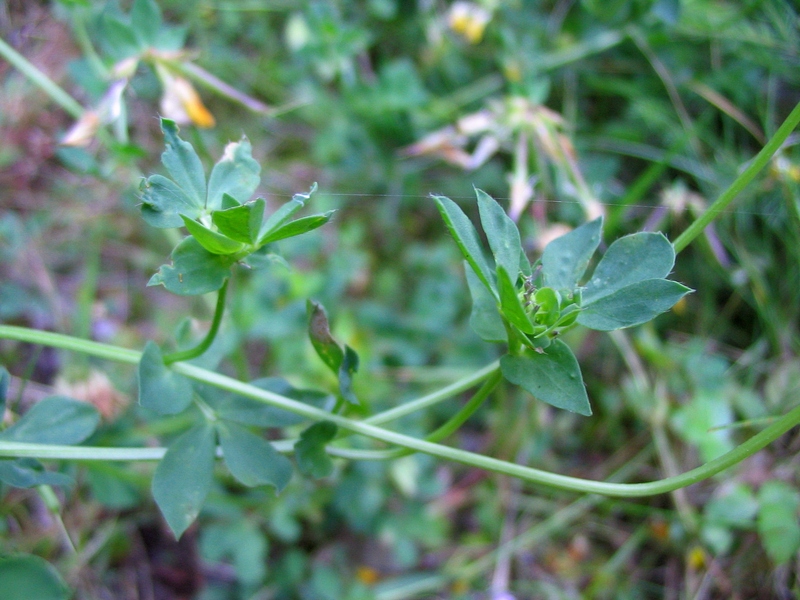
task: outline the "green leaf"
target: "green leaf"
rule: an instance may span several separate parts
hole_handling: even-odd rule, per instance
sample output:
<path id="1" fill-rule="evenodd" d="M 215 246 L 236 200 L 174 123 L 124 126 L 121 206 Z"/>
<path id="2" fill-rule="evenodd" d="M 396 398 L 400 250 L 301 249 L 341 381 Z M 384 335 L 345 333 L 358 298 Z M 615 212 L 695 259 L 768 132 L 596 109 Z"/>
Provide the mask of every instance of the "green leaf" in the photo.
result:
<path id="1" fill-rule="evenodd" d="M 502 373 L 507 380 L 523 388 L 540 400 L 557 407 L 588 416 L 592 413 L 579 365 L 570 348 L 562 340 L 555 339 L 542 353 L 526 350 L 519 356 L 506 355 L 501 358 L 500 363 Z"/>
<path id="2" fill-rule="evenodd" d="M 153 46 L 155 42 L 162 23 L 161 11 L 154 0 L 135 0 L 131 9 L 130 16 L 133 30 L 141 46 Z"/>
<path id="3" fill-rule="evenodd" d="M 507 342 L 507 333 L 497 307 L 497 302 L 481 283 L 476 274 L 466 265 L 465 271 L 468 285 L 472 299 L 472 310 L 470 318 L 470 326 L 483 340 L 491 342 Z"/>
<path id="4" fill-rule="evenodd" d="M 211 230 L 199 223 L 181 214 L 184 224 L 189 232 L 200 245 L 213 255 L 229 255 L 234 254 L 242 250 L 245 246 L 242 242 L 236 241 L 220 233 Z"/>
<path id="5" fill-rule="evenodd" d="M 289 220 L 291 216 L 303 207 L 305 203 L 316 190 L 317 186 L 315 182 L 306 194 L 295 194 L 291 200 L 283 205 L 276 211 L 264 222 L 260 231 L 257 237 L 262 238 L 266 237 Z"/>
<path id="6" fill-rule="evenodd" d="M 600 242 L 602 226 L 602 216 L 592 221 L 584 224 L 570 232 L 554 240 L 547 245 L 542 256 L 542 272 L 547 286 L 559 290 L 566 289 L 572 291 L 577 285 L 586 270 L 588 263 Z"/>
<path id="7" fill-rule="evenodd" d="M 322 421 L 312 425 L 302 432 L 299 440 L 295 445 L 295 455 L 299 470 L 304 474 L 318 479 L 326 477 L 332 473 L 334 466 L 325 449 L 326 444 L 333 440 L 337 432 L 337 426 L 329 421 Z"/>
<path id="8" fill-rule="evenodd" d="M 800 498 L 796 489 L 782 481 L 768 481 L 763 484 L 758 492 L 759 510 L 757 521 L 757 528 L 763 544 L 770 558 L 777 564 L 782 564 L 793 558 L 800 549 L 800 523 L 798 523 L 798 508 L 800 504 Z"/>
<path id="9" fill-rule="evenodd" d="M 508 273 L 502 265 L 498 264 L 497 269 L 497 283 L 500 296 L 500 303 L 502 313 L 508 321 L 523 332 L 529 334 L 535 333 L 533 327 L 518 296 L 517 290 Z"/>
<path id="10" fill-rule="evenodd" d="M 483 253 L 475 227 L 458 205 L 448 198 L 443 196 L 432 196 L 448 229 L 462 254 L 480 280 L 494 297 L 498 298 L 492 278 L 492 271 Z"/>
<path id="11" fill-rule="evenodd" d="M 0 559 L 0 589 L 2 593 L 3 600 L 68 600 L 72 594 L 57 570 L 45 560 L 35 555 L 17 555 Z"/>
<path id="12" fill-rule="evenodd" d="M 344 350 L 340 345 L 333 337 L 330 331 L 329 321 L 324 307 L 319 303 L 309 299 L 306 304 L 308 317 L 308 333 L 313 346 L 318 355 L 329 368 L 338 376 L 339 370 L 344 359 Z"/>
<path id="13" fill-rule="evenodd" d="M 212 215 L 212 221 L 221 233 L 234 240 L 247 244 L 254 244 L 257 239 L 262 222 L 266 205 L 264 198 L 259 198 L 254 201 L 225 210 L 215 211 Z"/>
<path id="14" fill-rule="evenodd" d="M 244 136 L 239 142 L 232 142 L 227 145 L 222 157 L 213 168 L 209 178 L 206 208 L 210 211 L 219 210 L 223 205 L 223 195 L 227 194 L 235 199 L 241 204 L 248 200 L 260 183 L 260 165 L 252 158 L 250 141 Z"/>
<path id="15" fill-rule="evenodd" d="M 11 486 L 21 488 L 28 488 L 41 485 L 50 485 L 67 486 L 73 484 L 73 479 L 65 474 L 47 471 L 41 463 L 34 458 L 0 459 L 0 481 Z"/>
<path id="16" fill-rule="evenodd" d="M 235 260 L 229 255 L 216 255 L 207 251 L 194 237 L 190 236 L 181 241 L 172 252 L 172 265 L 162 265 L 149 281 L 147 286 L 162 285 L 169 291 L 179 295 L 197 295 L 218 290 L 230 275 L 230 268 Z"/>
<path id="17" fill-rule="evenodd" d="M 600 261 L 582 293 L 582 304 L 585 306 L 631 284 L 650 279 L 664 279 L 674 267 L 675 256 L 673 246 L 662 233 L 641 232 L 620 238 L 612 243 Z"/>
<path id="18" fill-rule="evenodd" d="M 160 228 L 171 228 L 180 227 L 183 223 L 180 215 L 185 215 L 195 219 L 202 211 L 202 204 L 195 203 L 175 182 L 161 175 L 154 175 L 141 182 L 140 189 L 142 203 L 141 212 L 143 219 L 152 226 Z"/>
<path id="19" fill-rule="evenodd" d="M 44 444 L 78 444 L 90 436 L 95 430 L 99 422 L 99 414 L 95 407 L 88 403 L 61 396 L 50 396 L 35 404 L 14 424 L 0 433 L 0 440 Z"/>
<path id="20" fill-rule="evenodd" d="M 278 493 L 283 490 L 291 478 L 293 470 L 291 461 L 280 453 L 266 440 L 252 433 L 248 430 L 234 423 L 225 421 L 218 421 L 216 425 L 224 459 L 232 475 L 243 484 L 251 487 L 265 485 L 272 485 Z"/>
<path id="21" fill-rule="evenodd" d="M 584 306 L 577 320 L 581 324 L 591 329 L 602 331 L 609 331 L 638 325 L 649 321 L 672 307 L 684 296 L 692 291 L 678 282 L 662 279 L 650 279 L 627 286 Z"/>
<path id="22" fill-rule="evenodd" d="M 190 380 L 183 376 L 175 373 L 164 364 L 162 353 L 158 345 L 148 340 L 138 366 L 137 374 L 139 393 L 139 405 L 163 415 L 180 413 L 188 407 L 192 400 L 193 392 Z"/>
<path id="23" fill-rule="evenodd" d="M 180 538 L 182 534 L 198 516 L 211 485 L 214 465 L 215 445 L 214 427 L 207 423 L 202 423 L 183 434 L 171 444 L 155 471 L 152 482 L 152 492 L 155 501 L 176 538 Z"/>
<path id="24" fill-rule="evenodd" d="M 117 61 L 140 54 L 143 49 L 132 27 L 119 19 L 112 16 L 108 13 L 102 15 L 99 23 L 101 34 L 100 42 L 103 48 L 113 59 Z"/>
<path id="25" fill-rule="evenodd" d="M 259 238 L 257 242 L 258 247 L 266 244 L 275 242 L 284 239 L 297 236 L 320 227 L 328 222 L 336 210 L 332 210 L 325 213 L 308 216 L 287 223 L 275 229 L 265 236 Z"/>
<path id="26" fill-rule="evenodd" d="M 503 266 L 510 277 L 515 280 L 521 269 L 521 259 L 524 255 L 520 240 L 520 235 L 516 225 L 497 202 L 482 190 L 476 189 L 482 227 L 486 235 L 497 265 Z"/>
<path id="27" fill-rule="evenodd" d="M 337 373 L 339 382 L 339 389 L 341 397 L 352 404 L 358 405 L 359 402 L 352 389 L 352 382 L 354 374 L 358 371 L 359 365 L 359 358 L 357 353 L 349 345 L 345 345 L 343 359 Z"/>
<path id="28" fill-rule="evenodd" d="M 161 129 L 165 136 L 166 150 L 162 153 L 161 160 L 174 181 L 184 192 L 194 206 L 205 207 L 206 197 L 206 186 L 204 169 L 200 160 L 191 144 L 181 139 L 178 135 L 179 129 L 173 120 L 161 118 Z"/>

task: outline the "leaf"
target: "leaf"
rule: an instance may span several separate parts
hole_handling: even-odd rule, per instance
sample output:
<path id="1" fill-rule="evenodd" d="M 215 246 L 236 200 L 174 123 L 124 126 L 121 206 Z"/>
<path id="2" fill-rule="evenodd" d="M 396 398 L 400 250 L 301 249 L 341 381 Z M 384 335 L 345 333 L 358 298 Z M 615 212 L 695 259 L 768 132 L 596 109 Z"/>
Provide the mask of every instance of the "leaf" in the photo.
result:
<path id="1" fill-rule="evenodd" d="M 95 430 L 99 422 L 99 414 L 95 407 L 88 403 L 61 396 L 50 396 L 33 405 L 17 422 L 0 433 L 0 440 L 44 444 L 77 444 L 88 438 Z"/>
<path id="2" fill-rule="evenodd" d="M 161 128 L 165 137 L 166 149 L 161 156 L 162 162 L 177 185 L 183 190 L 194 206 L 206 207 L 206 186 L 204 169 L 200 160 L 191 144 L 181 139 L 178 135 L 179 129 L 173 120 L 161 118 Z"/>
<path id="3" fill-rule="evenodd" d="M 213 255 L 229 255 L 234 254 L 242 250 L 245 246 L 242 242 L 233 240 L 222 234 L 211 230 L 199 223 L 183 215 L 181 215 L 184 224 L 189 232 L 200 245 Z"/>
<path id="4" fill-rule="evenodd" d="M 582 304 L 585 306 L 626 286 L 649 279 L 664 279 L 674 267 L 675 256 L 673 246 L 662 233 L 641 232 L 620 238 L 612 243 L 600 261 L 582 293 Z"/>
<path id="5" fill-rule="evenodd" d="M 2 594 L 3 600 L 67 600 L 71 597 L 72 593 L 56 569 L 44 559 L 34 555 L 25 554 L 0 558 L 0 590 L 3 590 Z"/>
<path id="6" fill-rule="evenodd" d="M 266 206 L 264 198 L 259 198 L 254 201 L 225 210 L 215 211 L 212 215 L 212 221 L 221 233 L 234 240 L 248 244 L 254 244 L 257 239 Z"/>
<path id="7" fill-rule="evenodd" d="M 324 213 L 303 217 L 285 224 L 275 229 L 267 235 L 259 238 L 257 242 L 258 247 L 266 244 L 275 242 L 284 239 L 297 236 L 312 230 L 318 228 L 327 223 L 335 212 L 335 209 Z"/>
<path id="8" fill-rule="evenodd" d="M 490 293 L 496 298 L 498 297 L 492 278 L 492 271 L 483 253 L 476 229 L 461 208 L 451 200 L 443 196 L 432 196 L 448 229 L 462 254 L 480 280 Z"/>
<path id="9" fill-rule="evenodd" d="M 663 279 L 650 279 L 627 286 L 584 306 L 577 320 L 581 324 L 591 329 L 602 331 L 609 331 L 634 326 L 650 321 L 658 315 L 668 310 L 692 290 L 677 282 Z"/>
<path id="10" fill-rule="evenodd" d="M 244 137 L 238 142 L 229 143 L 226 147 L 222 157 L 214 166 L 209 177 L 206 209 L 210 211 L 219 210 L 223 205 L 223 195 L 227 194 L 237 200 L 241 204 L 248 200 L 260 183 L 260 164 L 252 158 L 251 145 L 248 138 Z"/>
<path id="11" fill-rule="evenodd" d="M 476 189 L 482 227 L 486 235 L 497 265 L 503 266 L 510 277 L 515 280 L 521 269 L 521 260 L 524 256 L 520 240 L 520 235 L 516 225 L 497 202 L 482 190 Z"/>
<path id="12" fill-rule="evenodd" d="M 202 204 L 195 203 L 175 182 L 161 175 L 154 175 L 141 182 L 140 189 L 142 203 L 141 212 L 143 219 L 152 226 L 160 228 L 171 228 L 180 227 L 183 223 L 181 215 L 185 215 L 191 218 L 197 218 L 202 213 Z"/>
<path id="13" fill-rule="evenodd" d="M 529 334 L 534 334 L 534 329 L 517 294 L 517 290 L 508 273 L 503 266 L 498 264 L 497 271 L 497 282 L 500 299 L 501 311 L 508 321 L 523 332 Z"/>
<path id="14" fill-rule="evenodd" d="M 131 9 L 130 16 L 133 30 L 141 46 L 147 47 L 153 46 L 162 23 L 162 19 L 160 9 L 154 0 L 135 0 Z"/>
<path id="15" fill-rule="evenodd" d="M 214 427 L 204 422 L 183 434 L 170 445 L 155 471 L 152 482 L 152 492 L 155 501 L 176 538 L 180 538 L 182 534 L 198 516 L 211 485 L 214 465 L 215 445 Z"/>
<path id="16" fill-rule="evenodd" d="M 798 508 L 800 501 L 797 490 L 783 481 L 768 481 L 763 484 L 758 492 L 759 510 L 757 521 L 758 531 L 767 553 L 776 564 L 782 564 L 793 558 L 800 549 L 800 525 L 798 521 Z"/>
<path id="17" fill-rule="evenodd" d="M 74 479 L 62 473 L 47 471 L 40 462 L 32 458 L 20 458 L 18 459 L 0 459 L 0 481 L 11 486 L 21 488 L 28 488 L 41 485 L 52 485 L 65 486 L 72 485 Z"/>
<path id="18" fill-rule="evenodd" d="M 359 402 L 352 389 L 352 383 L 353 375 L 358 371 L 359 365 L 359 358 L 357 353 L 349 345 L 345 345 L 343 359 L 337 373 L 339 382 L 339 389 L 341 397 L 352 404 L 358 405 Z"/>
<path id="19" fill-rule="evenodd" d="M 139 404 L 162 415 L 177 414 L 186 409 L 192 401 L 193 392 L 190 380 L 183 376 L 175 373 L 164 364 L 162 352 L 156 343 L 148 340 L 138 366 L 137 374 L 139 393 Z"/>
<path id="20" fill-rule="evenodd" d="M 325 449 L 326 444 L 335 438 L 338 429 L 336 425 L 329 421 L 322 421 L 312 425 L 302 432 L 299 440 L 295 445 L 295 455 L 299 470 L 304 474 L 317 479 L 329 476 L 332 472 L 334 467 L 331 459 Z"/>
<path id="21" fill-rule="evenodd" d="M 507 342 L 507 333 L 497 307 L 497 302 L 481 283 L 477 276 L 469 267 L 465 271 L 468 285 L 472 299 L 472 310 L 470 318 L 470 326 L 483 340 L 491 342 Z"/>
<path id="22" fill-rule="evenodd" d="M 602 216 L 592 221 L 584 224 L 570 232 L 550 242 L 546 247 L 542 256 L 542 272 L 544 276 L 546 285 L 557 290 L 573 290 L 586 270 L 588 263 L 600 242 L 602 227 Z"/>
<path id="23" fill-rule="evenodd" d="M 179 295 L 198 295 L 218 290 L 230 275 L 230 268 L 235 260 L 229 255 L 216 255 L 207 251 L 194 237 L 190 236 L 181 241 L 172 252 L 172 265 L 162 265 L 149 281 L 147 286 L 162 285 L 169 291 Z"/>
<path id="24" fill-rule="evenodd" d="M 292 462 L 280 453 L 266 440 L 252 433 L 248 430 L 234 423 L 222 420 L 217 422 L 217 430 L 224 459 L 232 475 L 243 484 L 251 487 L 265 485 L 272 485 L 278 493 L 283 490 L 291 478 L 293 470 Z"/>
<path id="25" fill-rule="evenodd" d="M 308 317 L 308 333 L 313 346 L 318 355 L 329 368 L 338 376 L 339 370 L 344 359 L 344 351 L 337 341 L 332 336 L 326 311 L 321 304 L 312 300 L 308 300 L 306 305 Z"/>
<path id="26" fill-rule="evenodd" d="M 264 238 L 270 234 L 289 220 L 291 216 L 303 207 L 305 203 L 316 190 L 317 186 L 315 182 L 306 194 L 295 194 L 291 200 L 283 205 L 276 211 L 264 222 L 260 231 L 257 238 Z"/>
<path id="27" fill-rule="evenodd" d="M 520 386 L 538 399 L 558 408 L 562 408 L 588 417 L 592 413 L 579 365 L 570 348 L 562 340 L 555 339 L 542 354 L 527 349 L 519 356 L 505 355 L 500 360 L 501 372 L 509 382 Z"/>
<path id="28" fill-rule="evenodd" d="M 123 59 L 137 55 L 144 49 L 140 44 L 136 34 L 131 26 L 117 18 L 106 13 L 101 16 L 99 23 L 101 32 L 100 42 L 103 48 L 114 60 L 119 61 Z"/>

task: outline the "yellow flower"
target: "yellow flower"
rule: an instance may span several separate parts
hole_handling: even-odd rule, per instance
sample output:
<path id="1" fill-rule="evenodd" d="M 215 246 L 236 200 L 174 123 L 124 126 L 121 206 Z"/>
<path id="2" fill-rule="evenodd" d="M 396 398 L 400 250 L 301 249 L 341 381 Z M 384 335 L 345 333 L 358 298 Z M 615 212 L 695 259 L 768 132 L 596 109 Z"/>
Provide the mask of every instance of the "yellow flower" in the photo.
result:
<path id="1" fill-rule="evenodd" d="M 186 124 L 191 123 L 202 128 L 209 128 L 215 126 L 215 120 L 213 116 L 204 105 L 198 93 L 189 81 L 182 77 L 174 75 L 161 65 L 157 64 L 156 69 L 163 87 L 163 94 L 161 100 L 161 109 L 163 116 L 173 120 L 179 124 Z"/>
<path id="2" fill-rule="evenodd" d="M 491 13 L 484 8 L 474 3 L 462 1 L 457 1 L 451 7 L 448 18 L 448 22 L 451 29 L 456 33 L 464 37 L 472 44 L 476 44 L 481 41 L 486 26 L 491 19 Z"/>

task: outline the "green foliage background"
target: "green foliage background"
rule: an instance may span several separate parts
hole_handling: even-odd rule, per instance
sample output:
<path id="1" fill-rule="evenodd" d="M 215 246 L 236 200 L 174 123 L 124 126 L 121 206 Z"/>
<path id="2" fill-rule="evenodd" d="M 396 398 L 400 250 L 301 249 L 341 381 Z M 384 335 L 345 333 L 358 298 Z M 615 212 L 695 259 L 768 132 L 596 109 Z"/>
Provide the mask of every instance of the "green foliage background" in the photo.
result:
<path id="1" fill-rule="evenodd" d="M 208 170 L 227 145 L 246 134 L 262 170 L 258 189 L 272 210 L 315 183 L 314 211 L 337 210 L 330 225 L 279 245 L 288 264 L 236 272 L 222 332 L 200 363 L 245 380 L 284 377 L 267 385 L 337 392 L 337 379 L 307 339 L 306 299 L 313 298 L 327 307 L 334 335 L 359 353 L 361 365 L 352 385 L 367 414 L 387 409 L 481 368 L 499 354 L 469 328 L 471 300 L 460 255 L 428 194 L 450 196 L 477 222 L 473 185 L 508 204 L 514 175 L 536 177 L 533 198 L 519 218 L 523 247 L 535 258 L 556 225 L 579 226 L 598 205 L 605 213 L 604 249 L 621 236 L 646 229 L 674 238 L 726 187 L 800 99 L 800 16 L 788 0 L 621 0 L 613 2 L 483 2 L 490 17 L 478 41 L 459 33 L 450 3 L 381 0 L 298 3 L 164 0 L 162 44 L 191 49 L 193 63 L 274 110 L 256 113 L 194 81 L 217 124 L 214 128 L 181 127 Z M 247 488 L 226 473 L 216 477 L 197 525 L 175 544 L 149 498 L 152 464 L 66 463 L 57 469 L 76 481 L 49 504 L 37 492 L 2 487 L 0 573 L 25 578 L 35 571 L 53 598 L 65 593 L 51 569 L 23 553 L 47 558 L 78 597 L 145 598 L 130 574 L 147 564 L 155 597 L 349 599 L 518 597 L 787 597 L 798 592 L 798 438 L 793 434 L 736 468 L 680 492 L 644 500 L 614 500 L 557 493 L 416 454 L 389 462 L 332 461 L 330 476 L 316 480 L 295 475 L 278 497 L 271 486 Z M 670 313 L 621 335 L 575 330 L 564 337 L 580 361 L 595 415 L 588 418 L 552 409 L 515 387 L 502 388 L 446 443 L 557 472 L 598 479 L 650 480 L 687 470 L 726 451 L 795 404 L 800 383 L 800 155 L 795 134 L 763 173 L 691 248 L 681 254 L 670 277 L 697 291 Z M 141 222 L 138 191 L 141 178 L 159 172 L 163 140 L 157 118 L 162 87 L 154 70 L 140 64 L 124 96 L 125 113 L 85 148 L 57 146 L 72 119 L 8 63 L 0 62 L 0 320 L 140 348 L 149 340 L 186 347 L 206 329 L 186 317 L 209 319 L 214 306 L 145 286 L 177 241 Z M 89 443 L 121 446 L 171 442 L 195 422 L 192 415 L 163 418 L 136 405 L 135 371 L 125 367 L 1 340 L 0 361 L 12 374 L 7 403 L 16 415 L 47 394 L 89 395 L 105 419 Z M 98 74 L 125 56 L 103 26 L 104 2 L 68 0 L 50 3 L 0 3 L 1 37 L 87 107 L 99 103 L 109 84 Z M 438 130 L 452 149 L 476 156 L 483 136 L 498 142 L 496 152 L 470 170 L 410 149 Z M 456 402 L 403 418 L 398 428 L 420 438 L 447 420 Z M 447 128 L 476 113 L 489 120 L 479 136 Z M 532 143 L 526 158 L 517 149 L 520 132 Z M 313 395 L 303 400 L 321 407 L 333 396 Z M 564 117 L 556 124 L 542 106 Z"/>

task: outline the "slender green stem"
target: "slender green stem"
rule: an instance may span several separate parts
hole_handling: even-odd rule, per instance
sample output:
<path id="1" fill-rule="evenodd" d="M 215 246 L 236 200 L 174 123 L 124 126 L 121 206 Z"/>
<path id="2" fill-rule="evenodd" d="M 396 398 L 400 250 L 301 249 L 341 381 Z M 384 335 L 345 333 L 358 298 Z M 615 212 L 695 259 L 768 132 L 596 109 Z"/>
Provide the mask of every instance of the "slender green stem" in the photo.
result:
<path id="1" fill-rule="evenodd" d="M 2 39 L 0 37 L 0 55 L 48 95 L 53 100 L 74 117 L 79 118 L 83 112 L 82 106 L 54 82 L 46 75 Z"/>
<path id="2" fill-rule="evenodd" d="M 431 442 L 438 442 L 446 438 L 453 433 L 478 409 L 494 390 L 503 377 L 498 367 L 489 377 L 473 396 L 460 410 L 441 426 L 426 436 L 425 440 Z M 412 450 L 405 448 L 399 448 L 387 450 L 357 450 L 329 447 L 328 451 L 338 456 L 354 460 L 386 460 L 398 458 L 412 454 Z"/>
<path id="3" fill-rule="evenodd" d="M 749 165 L 700 217 L 695 220 L 673 243 L 676 254 L 683 250 L 690 243 L 716 218 L 755 177 L 767 164 L 800 122 L 800 103 L 798 103 L 783 123 L 768 142 L 750 163 Z"/>
<path id="4" fill-rule="evenodd" d="M 218 293 L 216 306 L 211 326 L 206 336 L 199 344 L 194 347 L 189 349 L 168 354 L 163 359 L 166 366 L 177 362 L 190 360 L 199 356 L 206 352 L 213 342 L 218 332 L 223 314 L 229 279 L 226 279 Z"/>
<path id="5" fill-rule="evenodd" d="M 388 422 L 429 407 L 454 396 L 476 385 L 489 377 L 499 369 L 499 361 L 494 361 L 488 365 L 461 379 L 449 385 L 417 399 L 405 403 L 392 409 L 376 414 L 364 420 L 367 424 L 378 425 Z"/>
<path id="6" fill-rule="evenodd" d="M 528 482 L 564 490 L 620 497 L 644 497 L 666 493 L 704 480 L 740 462 L 766 446 L 800 423 L 800 405 L 728 453 L 697 468 L 679 475 L 647 483 L 627 484 L 594 481 L 552 473 L 411 437 L 325 411 L 187 363 L 178 363 L 173 366 L 174 371 L 198 381 L 313 419 L 330 421 L 343 429 L 378 440 L 434 456 L 522 479 Z M 41 343 L 55 347 L 68 348 L 124 362 L 137 362 L 140 353 L 58 334 L 11 326 L 0 325 L 0 338 L 10 338 L 33 343 Z M 131 449 L 117 448 L 51 447 L 64 449 L 64 455 L 57 458 L 101 459 L 95 453 L 103 453 L 108 461 L 115 452 L 123 453 Z M 8 448 L 10 443 L 0 443 L 0 448 Z M 20 456 L 11 454 L 6 450 L 5 455 Z"/>

